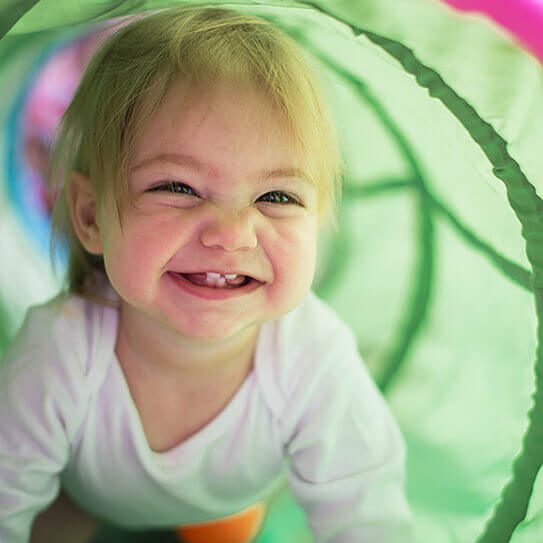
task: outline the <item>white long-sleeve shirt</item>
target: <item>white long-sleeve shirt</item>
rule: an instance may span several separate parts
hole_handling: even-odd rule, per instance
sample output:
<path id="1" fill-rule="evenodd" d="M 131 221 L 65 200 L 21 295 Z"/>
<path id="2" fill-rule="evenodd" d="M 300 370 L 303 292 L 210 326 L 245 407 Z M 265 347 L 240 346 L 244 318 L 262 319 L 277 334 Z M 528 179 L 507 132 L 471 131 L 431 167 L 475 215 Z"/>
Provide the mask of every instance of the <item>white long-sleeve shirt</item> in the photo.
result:
<path id="1" fill-rule="evenodd" d="M 266 497 L 287 477 L 294 496 L 306 512 L 317 543 L 405 543 L 411 541 L 410 513 L 404 495 L 405 446 L 395 421 L 358 355 L 354 335 L 330 309 L 311 292 L 300 306 L 280 319 L 263 325 L 259 335 L 253 369 L 231 401 L 216 418 L 184 442 L 164 453 L 153 452 L 147 443 L 138 414 L 114 350 L 119 310 L 93 303 L 77 296 L 61 296 L 48 303 L 30 309 L 22 328 L 0 364 L 0 539 L 1 543 L 26 543 L 34 517 L 55 498 L 60 485 L 87 510 L 117 525 L 134 528 L 167 527 L 228 516 Z"/>

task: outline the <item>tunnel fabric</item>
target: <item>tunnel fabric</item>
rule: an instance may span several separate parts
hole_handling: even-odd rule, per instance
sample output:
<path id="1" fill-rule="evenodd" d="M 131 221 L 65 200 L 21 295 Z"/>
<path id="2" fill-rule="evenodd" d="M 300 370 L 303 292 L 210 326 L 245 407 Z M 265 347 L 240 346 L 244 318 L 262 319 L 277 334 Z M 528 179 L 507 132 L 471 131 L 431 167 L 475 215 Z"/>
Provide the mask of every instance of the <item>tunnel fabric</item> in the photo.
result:
<path id="1" fill-rule="evenodd" d="M 361 352 L 388 395 L 407 438 L 409 454 L 409 493 L 415 508 L 419 541 L 473 541 L 488 529 L 481 541 L 531 541 L 543 536 L 540 480 L 539 392 L 533 407 L 530 397 L 534 390 L 533 359 L 537 358 L 536 383 L 541 379 L 541 289 L 543 158 L 536 144 L 543 140 L 543 76 L 537 60 L 486 19 L 460 14 L 434 0 L 374 1 L 362 2 L 244 2 L 231 5 L 272 19 L 301 42 L 322 71 L 341 134 L 348 164 L 340 234 L 323 240 L 320 278 L 316 288 L 356 329 Z M 16 147 L 21 127 L 20 112 L 36 74 L 55 50 L 97 22 L 175 3 L 166 1 L 130 2 L 65 1 L 5 2 L 0 7 L 0 35 L 15 23 L 0 44 L 0 84 L 4 92 L 1 106 L 0 237 L 4 265 L 0 267 L 1 350 L 19 326 L 27 306 L 50 297 L 59 282 L 50 272 L 43 244 L 27 220 L 33 209 L 20 195 L 27 170 Z M 288 534 L 308 537 L 295 504 L 286 497 L 280 511 L 292 520 L 286 527 L 272 510 L 261 541 L 288 541 Z M 502 490 L 512 480 L 490 525 Z M 529 409 L 532 426 L 522 444 Z"/>

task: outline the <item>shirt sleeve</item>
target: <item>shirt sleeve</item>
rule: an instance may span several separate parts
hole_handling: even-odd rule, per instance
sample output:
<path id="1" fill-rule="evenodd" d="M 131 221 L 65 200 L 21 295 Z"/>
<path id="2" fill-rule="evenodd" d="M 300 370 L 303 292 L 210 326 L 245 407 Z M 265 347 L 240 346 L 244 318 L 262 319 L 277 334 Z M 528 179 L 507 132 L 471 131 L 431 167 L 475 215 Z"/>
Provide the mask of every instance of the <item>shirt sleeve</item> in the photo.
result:
<path id="1" fill-rule="evenodd" d="M 413 540 L 411 516 L 405 495 L 405 445 L 398 427 L 384 399 L 374 383 L 359 355 L 354 335 L 348 328 L 337 328 L 323 341 L 314 342 L 311 348 L 298 353 L 299 379 L 294 379 L 289 395 L 287 421 L 287 451 L 289 459 L 289 480 L 292 492 L 307 514 L 308 521 L 317 543 L 407 543 Z"/>
<path id="2" fill-rule="evenodd" d="M 68 356 L 73 354 L 72 350 L 70 329 L 68 322 L 51 324 L 50 308 L 31 309 L 19 333 L 0 363 L 0 541 L 8 543 L 24 543 L 28 540 L 32 524 L 36 515 L 53 501 L 59 491 L 59 475 L 66 463 L 69 455 L 70 434 L 74 432 L 82 392 L 77 360 L 70 359 L 70 364 L 64 363 L 58 346 L 62 340 Z"/>

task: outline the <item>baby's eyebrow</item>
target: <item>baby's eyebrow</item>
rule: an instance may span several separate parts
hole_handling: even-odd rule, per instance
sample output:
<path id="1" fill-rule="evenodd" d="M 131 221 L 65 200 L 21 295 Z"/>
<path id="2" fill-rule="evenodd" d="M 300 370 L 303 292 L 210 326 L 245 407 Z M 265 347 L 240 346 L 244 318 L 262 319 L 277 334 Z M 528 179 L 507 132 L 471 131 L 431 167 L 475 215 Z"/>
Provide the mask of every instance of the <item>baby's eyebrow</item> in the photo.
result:
<path id="1" fill-rule="evenodd" d="M 173 153 L 164 153 L 144 159 L 131 168 L 131 173 L 147 167 L 157 162 L 167 162 L 176 164 L 199 173 L 207 171 L 212 172 L 216 170 L 213 167 L 200 159 L 190 155 Z M 261 181 L 265 181 L 276 178 L 296 178 L 304 181 L 309 182 L 305 173 L 302 169 L 293 167 L 287 167 L 270 170 L 266 169 L 256 174 L 255 178 Z"/>

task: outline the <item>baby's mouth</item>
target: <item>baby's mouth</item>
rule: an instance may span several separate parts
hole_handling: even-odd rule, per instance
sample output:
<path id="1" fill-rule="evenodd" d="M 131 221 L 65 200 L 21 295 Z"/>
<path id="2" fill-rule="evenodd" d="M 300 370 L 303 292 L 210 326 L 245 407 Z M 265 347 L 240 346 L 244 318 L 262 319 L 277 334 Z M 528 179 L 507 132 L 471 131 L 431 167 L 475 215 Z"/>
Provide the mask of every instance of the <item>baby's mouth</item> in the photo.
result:
<path id="1" fill-rule="evenodd" d="M 231 289 L 240 288 L 248 285 L 256 280 L 249 276 L 234 274 L 222 274 L 214 272 L 206 272 L 204 273 L 174 273 L 177 275 L 182 277 L 194 285 L 204 287 L 222 289 Z"/>

